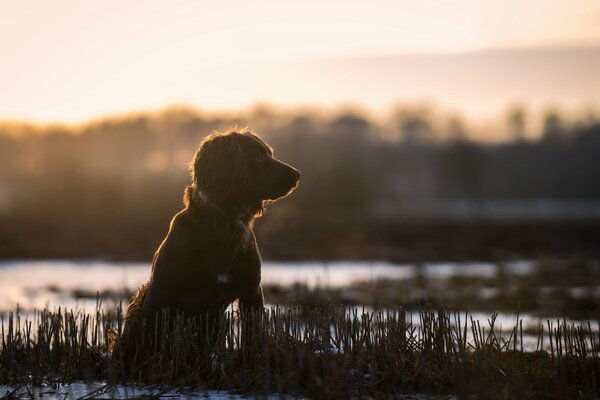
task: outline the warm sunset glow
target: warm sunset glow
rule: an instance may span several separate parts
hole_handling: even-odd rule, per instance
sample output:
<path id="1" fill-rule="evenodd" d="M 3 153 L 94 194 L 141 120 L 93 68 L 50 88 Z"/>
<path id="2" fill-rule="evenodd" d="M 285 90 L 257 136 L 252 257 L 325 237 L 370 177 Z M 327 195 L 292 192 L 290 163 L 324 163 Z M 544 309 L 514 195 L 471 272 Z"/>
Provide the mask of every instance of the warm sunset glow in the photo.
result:
<path id="1" fill-rule="evenodd" d="M 343 60 L 381 54 L 438 54 L 467 52 L 479 49 L 561 45 L 588 45 L 600 42 L 600 2 L 591 0 L 397 1 L 308 1 L 298 2 L 269 0 L 258 2 L 231 1 L 221 2 L 191 1 L 116 1 L 78 2 L 65 0 L 20 2 L 7 0 L 0 3 L 0 119 L 77 121 L 110 113 L 161 107 L 176 103 L 189 103 L 202 108 L 235 108 L 261 101 L 292 105 L 300 104 L 331 105 L 347 102 L 363 104 L 370 107 L 383 107 L 397 100 L 431 100 L 453 107 L 475 106 L 474 112 L 486 112 L 512 100 L 508 95 L 490 99 L 488 93 L 452 96 L 448 93 L 454 89 L 434 86 L 435 77 L 404 75 L 409 86 L 403 81 L 389 88 L 379 81 L 395 77 L 393 69 L 385 75 L 369 76 L 373 70 L 360 71 L 365 81 L 356 81 L 356 65 Z M 542 94 L 526 101 L 555 101 L 554 96 Z M 584 95 L 578 101 L 598 101 L 598 95 Z M 470 71 L 461 83 L 468 86 L 474 77 Z M 375 82 L 372 87 L 365 75 Z"/>

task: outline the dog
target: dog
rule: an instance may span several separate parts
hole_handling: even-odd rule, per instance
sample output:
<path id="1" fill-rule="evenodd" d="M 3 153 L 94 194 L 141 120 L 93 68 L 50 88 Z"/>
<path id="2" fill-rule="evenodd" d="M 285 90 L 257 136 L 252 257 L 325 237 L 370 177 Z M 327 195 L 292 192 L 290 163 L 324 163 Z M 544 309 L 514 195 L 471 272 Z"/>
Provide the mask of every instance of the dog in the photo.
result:
<path id="1" fill-rule="evenodd" d="M 128 305 L 123 332 L 112 355 L 127 360 L 140 353 L 141 342 L 155 342 L 159 339 L 151 333 L 162 330 L 160 314 L 169 309 L 169 314 L 212 321 L 222 316 L 228 305 L 238 299 L 241 313 L 264 309 L 264 300 L 261 285 L 261 259 L 253 229 L 253 221 L 263 213 L 267 204 L 287 196 L 296 188 L 300 178 L 300 171 L 273 157 L 273 149 L 251 131 L 213 132 L 202 141 L 190 165 L 192 182 L 184 191 L 184 208 L 173 217 L 166 237 L 160 245 L 153 259 L 151 274 L 147 282 L 140 286 Z"/>

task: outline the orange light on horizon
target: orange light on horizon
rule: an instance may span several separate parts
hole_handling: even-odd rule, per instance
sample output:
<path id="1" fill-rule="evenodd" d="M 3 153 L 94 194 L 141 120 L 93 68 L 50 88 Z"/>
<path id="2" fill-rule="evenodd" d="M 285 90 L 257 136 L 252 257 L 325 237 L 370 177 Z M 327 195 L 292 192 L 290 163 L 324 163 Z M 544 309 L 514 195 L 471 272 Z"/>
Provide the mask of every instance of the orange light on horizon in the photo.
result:
<path id="1" fill-rule="evenodd" d="M 447 88 L 420 90 L 395 85 L 386 93 L 369 90 L 370 79 L 387 79 L 367 70 L 358 78 L 346 70 L 355 68 L 345 60 L 384 54 L 457 54 L 479 49 L 600 43 L 600 3 L 583 0 L 565 2 L 561 0 L 427 1 L 375 1 L 285 2 L 270 0 L 251 4 L 238 0 L 219 3 L 179 1 L 175 5 L 160 1 L 138 2 L 72 2 L 67 0 L 27 3 L 0 0 L 3 11 L 0 15 L 0 119 L 73 122 L 133 110 L 156 109 L 172 104 L 187 104 L 210 109 L 233 109 L 264 101 L 276 104 L 329 106 L 350 102 L 378 109 L 396 100 L 430 100 L 451 105 L 453 100 L 444 95 Z M 457 99 L 457 107 L 482 112 L 493 108 L 485 96 Z M 426 87 L 428 78 L 407 76 L 407 80 Z M 464 84 L 468 86 L 472 77 L 467 73 Z M 335 85 L 329 85 L 331 77 L 337 78 Z"/>

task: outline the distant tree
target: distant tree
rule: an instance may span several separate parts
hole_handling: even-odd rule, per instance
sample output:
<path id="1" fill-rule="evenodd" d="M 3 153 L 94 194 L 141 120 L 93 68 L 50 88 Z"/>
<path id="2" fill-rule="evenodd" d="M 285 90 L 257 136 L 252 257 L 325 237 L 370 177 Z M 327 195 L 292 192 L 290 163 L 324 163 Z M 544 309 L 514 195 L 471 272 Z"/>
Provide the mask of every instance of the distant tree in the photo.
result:
<path id="1" fill-rule="evenodd" d="M 456 141 L 465 140 L 467 136 L 467 132 L 464 124 L 462 120 L 459 116 L 453 116 L 449 118 L 447 125 L 447 133 L 450 140 Z"/>
<path id="2" fill-rule="evenodd" d="M 439 183 L 446 186 L 448 195 L 458 197 L 464 197 L 472 199 L 480 199 L 483 194 L 485 176 L 487 172 L 487 156 L 483 146 L 475 142 L 467 140 L 460 140 L 454 142 L 445 152 L 442 157 L 440 165 L 441 170 L 439 175 L 443 180 Z"/>
<path id="3" fill-rule="evenodd" d="M 308 133 L 311 133 L 315 131 L 315 126 L 314 122 L 310 116 L 301 115 L 294 118 L 293 119 L 286 128 L 285 131 L 292 135 Z"/>
<path id="4" fill-rule="evenodd" d="M 556 110 L 551 109 L 546 111 L 544 118 L 543 127 L 543 139 L 554 140 L 559 139 L 563 136 L 564 132 L 563 121 L 559 114 Z"/>
<path id="5" fill-rule="evenodd" d="M 370 142 L 369 133 L 372 127 L 368 121 L 358 116 L 350 114 L 345 114 L 332 121 L 329 130 L 329 137 L 327 141 L 327 153 L 323 156 L 330 159 L 330 167 L 324 172 L 328 180 L 326 192 L 326 197 L 342 211 L 347 213 L 364 212 L 370 207 L 373 197 L 374 186 L 373 161 L 373 151 Z"/>
<path id="6" fill-rule="evenodd" d="M 577 122 L 576 124 L 578 129 L 579 128 L 597 125 L 600 121 L 597 114 L 595 109 L 591 108 L 584 110 L 583 114 Z"/>
<path id="7" fill-rule="evenodd" d="M 370 126 L 369 122 L 361 117 L 350 114 L 345 114 L 340 116 L 333 121 L 331 125 L 331 130 L 332 134 L 336 135 L 340 134 L 356 139 L 361 139 L 367 136 Z"/>
<path id="8" fill-rule="evenodd" d="M 395 126 L 400 138 L 407 142 L 425 142 L 434 138 L 435 134 L 434 130 L 430 121 L 428 109 L 418 110 L 400 110 L 395 113 L 393 123 Z"/>
<path id="9" fill-rule="evenodd" d="M 520 141 L 526 138 L 526 123 L 527 117 L 525 109 L 521 106 L 517 105 L 508 110 L 507 117 L 508 130 L 511 138 L 516 141 Z"/>

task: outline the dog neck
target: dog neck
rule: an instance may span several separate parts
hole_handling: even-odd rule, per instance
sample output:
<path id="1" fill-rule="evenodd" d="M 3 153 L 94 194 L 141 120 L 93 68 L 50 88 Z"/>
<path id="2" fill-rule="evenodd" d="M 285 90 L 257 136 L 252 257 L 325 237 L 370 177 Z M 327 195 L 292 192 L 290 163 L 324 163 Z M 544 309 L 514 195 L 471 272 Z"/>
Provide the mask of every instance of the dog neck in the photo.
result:
<path id="1" fill-rule="evenodd" d="M 190 185 L 186 187 L 184 199 L 184 202 L 188 208 L 193 206 L 200 207 L 207 207 L 213 209 L 219 213 L 230 218 L 241 221 L 247 225 L 251 226 L 255 218 L 261 215 L 262 211 L 262 203 L 256 206 L 226 207 L 222 207 L 216 204 L 201 190 Z"/>

